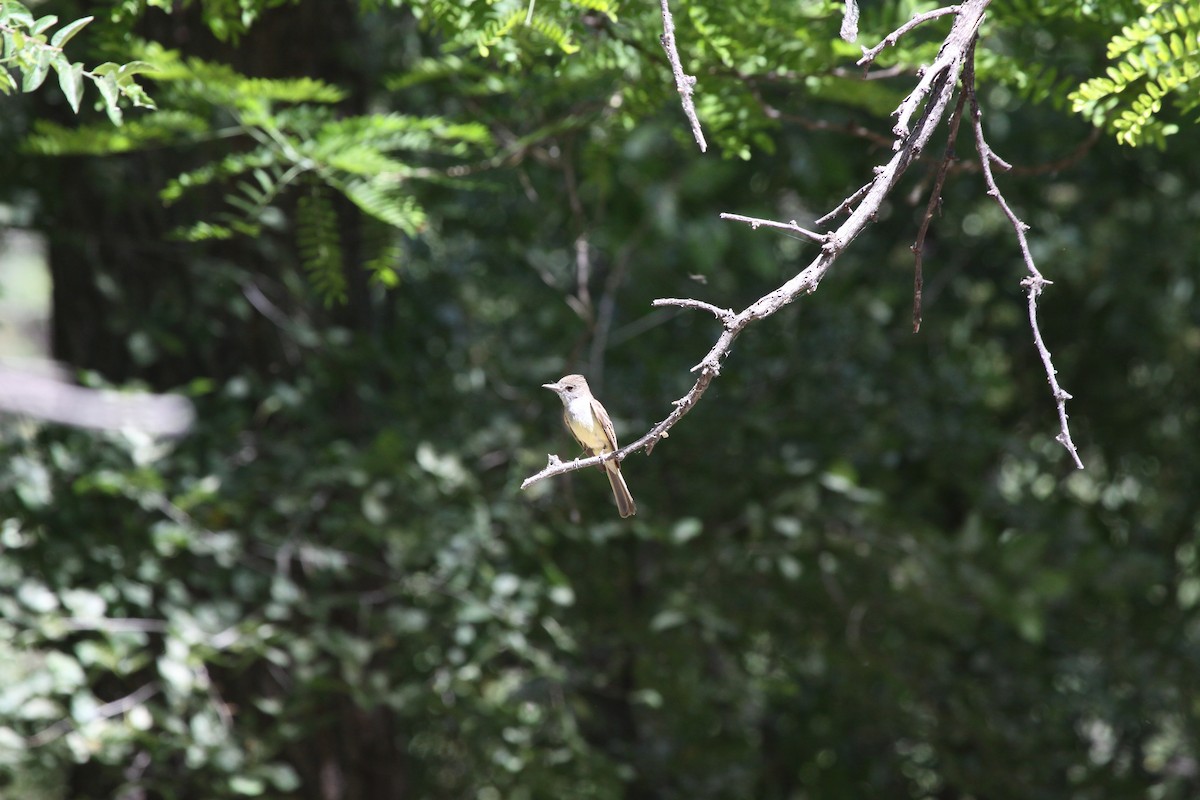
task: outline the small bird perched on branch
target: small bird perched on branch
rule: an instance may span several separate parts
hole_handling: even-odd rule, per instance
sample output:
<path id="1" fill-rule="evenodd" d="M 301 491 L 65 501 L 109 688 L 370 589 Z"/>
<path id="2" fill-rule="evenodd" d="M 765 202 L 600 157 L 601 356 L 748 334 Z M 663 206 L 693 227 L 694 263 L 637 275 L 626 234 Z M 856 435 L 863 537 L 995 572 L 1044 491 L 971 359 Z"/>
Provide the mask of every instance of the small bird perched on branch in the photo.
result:
<path id="1" fill-rule="evenodd" d="M 558 394 L 564 406 L 564 422 L 569 432 L 591 455 L 603 455 L 614 452 L 618 449 L 614 428 L 610 418 L 602 404 L 594 398 L 585 378 L 581 375 L 573 374 L 564 377 L 557 382 L 542 385 Z M 625 518 L 636 514 L 636 506 L 622 475 L 618 461 L 614 459 L 603 462 L 614 495 L 620 516 Z"/>

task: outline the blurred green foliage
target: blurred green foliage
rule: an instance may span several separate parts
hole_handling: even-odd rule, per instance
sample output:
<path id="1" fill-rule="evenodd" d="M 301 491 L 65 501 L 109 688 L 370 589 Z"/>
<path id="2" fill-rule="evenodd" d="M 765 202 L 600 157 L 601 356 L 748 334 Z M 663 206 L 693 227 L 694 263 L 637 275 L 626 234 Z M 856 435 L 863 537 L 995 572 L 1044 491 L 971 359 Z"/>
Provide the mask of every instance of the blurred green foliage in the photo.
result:
<path id="1" fill-rule="evenodd" d="M 815 294 L 745 332 L 703 402 L 655 450 L 624 465 L 640 514 L 622 523 L 598 471 L 516 488 L 553 453 L 575 455 L 544 382 L 584 371 L 628 440 L 667 414 L 719 330 L 707 314 L 650 308 L 654 297 L 687 296 L 738 308 L 773 288 L 811 258 L 811 244 L 718 221 L 720 210 L 805 222 L 838 205 L 886 156 L 887 117 L 949 25 L 935 21 L 880 57 L 891 78 L 861 81 L 856 46 L 837 39 L 841 2 L 675 4 L 679 46 L 714 153 L 696 153 L 661 51 L 657 4 L 469 2 L 337 5 L 244 2 L 187 5 L 168 16 L 155 4 L 123 3 L 106 22 L 105 59 L 159 54 L 158 109 L 102 136 L 86 108 L 79 130 L 51 96 L 35 95 L 2 125 L 5 200 L 35 205 L 56 286 L 55 355 L 81 367 L 188 393 L 200 411 L 194 432 L 174 443 L 0 421 L 0 797 L 830 798 L 851 797 L 1191 798 L 1200 793 L 1200 494 L 1197 271 L 1200 158 L 1192 149 L 1133 150 L 1102 141 L 1070 161 L 1089 129 L 1064 111 L 1069 88 L 1102 70 L 1103 47 L 1140 3 L 997 3 L 980 49 L 981 100 L 990 144 L 1029 174 L 999 176 L 1052 285 L 1043 298 L 1043 328 L 1066 388 L 1087 471 L 1071 470 L 1027 325 L 1017 244 L 962 147 L 927 244 L 924 326 L 910 334 L 912 242 L 935 164 L 919 164 Z M 927 5 L 865 5 L 859 43 L 873 43 Z"/>

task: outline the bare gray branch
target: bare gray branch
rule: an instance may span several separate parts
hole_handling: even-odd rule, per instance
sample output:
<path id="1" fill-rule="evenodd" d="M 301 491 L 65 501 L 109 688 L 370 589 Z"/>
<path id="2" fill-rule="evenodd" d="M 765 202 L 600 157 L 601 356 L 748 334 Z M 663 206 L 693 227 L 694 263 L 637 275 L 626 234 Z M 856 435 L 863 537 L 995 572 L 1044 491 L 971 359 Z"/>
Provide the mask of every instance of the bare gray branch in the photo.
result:
<path id="1" fill-rule="evenodd" d="M 676 45 L 673 19 L 669 7 L 668 0 L 660 0 L 663 23 L 663 31 L 660 41 L 666 53 L 671 66 L 677 90 L 681 96 L 682 108 L 690 123 L 694 137 L 701 151 L 707 151 L 707 145 L 695 109 L 692 97 L 697 79 L 693 76 L 686 74 L 683 69 Z"/>

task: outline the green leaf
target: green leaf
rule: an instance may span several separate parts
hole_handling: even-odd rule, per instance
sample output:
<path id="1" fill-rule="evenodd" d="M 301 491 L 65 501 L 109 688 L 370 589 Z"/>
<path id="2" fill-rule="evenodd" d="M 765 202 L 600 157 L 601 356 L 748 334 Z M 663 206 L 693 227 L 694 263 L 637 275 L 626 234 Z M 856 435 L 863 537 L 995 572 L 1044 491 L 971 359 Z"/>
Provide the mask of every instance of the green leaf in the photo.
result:
<path id="1" fill-rule="evenodd" d="M 406 166 L 403 162 L 390 158 L 375 148 L 364 145 L 353 146 L 342 148 L 331 154 L 329 161 L 330 166 L 346 172 L 366 176 L 373 176 L 382 173 L 401 173 L 406 170 Z"/>
<path id="2" fill-rule="evenodd" d="M 47 15 L 37 20 L 30 30 L 31 34 L 36 35 L 40 34 L 54 25 L 58 23 L 58 17 L 53 15 Z"/>
<path id="3" fill-rule="evenodd" d="M 297 245 L 303 266 L 311 284 L 327 305 L 345 302 L 347 289 L 342 257 L 342 244 L 335 212 L 325 195 L 318 190 L 300 198 L 297 205 L 296 224 Z"/>
<path id="4" fill-rule="evenodd" d="M 63 47 L 83 28 L 93 21 L 94 17 L 88 16 L 74 21 L 68 24 L 55 33 L 50 41 L 52 45 L 59 48 Z"/>
<path id="5" fill-rule="evenodd" d="M 47 613 L 57 608 L 59 603 L 56 595 L 41 583 L 30 579 L 19 586 L 16 596 L 21 603 L 31 610 L 37 613 Z"/>
<path id="6" fill-rule="evenodd" d="M 184 241 L 196 242 L 214 240 L 225 240 L 232 239 L 235 235 L 235 231 L 229 226 L 201 221 L 186 228 L 177 230 L 173 233 L 173 237 Z"/>
<path id="7" fill-rule="evenodd" d="M 262 794 L 266 788 L 264 782 L 260 779 L 248 776 L 236 775 L 230 778 L 229 787 L 236 794 L 251 796 L 256 796 Z"/>
<path id="8" fill-rule="evenodd" d="M 336 103 L 345 99 L 346 93 L 339 88 L 323 82 L 309 78 L 284 79 L 243 78 L 236 83 L 238 93 L 268 100 L 291 103 L 313 102 L 320 103 Z"/>
<path id="9" fill-rule="evenodd" d="M 44 81 L 49 71 L 53 55 L 53 51 L 49 50 L 40 50 L 38 54 L 36 62 L 32 69 L 27 70 L 24 75 L 22 90 L 27 93 L 36 90 Z"/>
<path id="10" fill-rule="evenodd" d="M 131 79 L 133 75 L 148 73 L 156 73 L 160 70 L 153 64 L 145 61 L 137 60 L 120 66 L 117 72 L 121 82 Z"/>
<path id="11" fill-rule="evenodd" d="M 295 792 L 301 786 L 301 781 L 295 770 L 290 765 L 282 764 L 271 764 L 263 767 L 262 772 L 278 790 L 287 793 Z"/>
<path id="12" fill-rule="evenodd" d="M 606 0 L 568 0 L 574 5 L 582 7 L 603 14 L 611 21 L 617 22 L 617 4 L 609 2 Z"/>
<path id="13" fill-rule="evenodd" d="M 425 224 L 425 214 L 414 198 L 402 192 L 396 185 L 377 180 L 358 180 L 346 184 L 342 189 L 347 197 L 365 212 L 378 219 L 400 229 L 411 236 L 415 236 Z"/>
<path id="14" fill-rule="evenodd" d="M 115 76 L 109 72 L 100 75 L 94 79 L 97 87 L 101 93 L 107 114 L 114 125 L 122 125 L 122 112 L 118 104 L 120 92 Z"/>
<path id="15" fill-rule="evenodd" d="M 666 609 L 656 614 L 650 621 L 649 626 L 650 630 L 656 632 L 660 632 L 681 626 L 687 622 L 687 616 L 682 612 L 676 609 Z"/>
<path id="16" fill-rule="evenodd" d="M 23 5 L 15 0 L 5 0 L 3 3 L 3 12 L 0 16 L 0 19 L 12 26 L 27 27 L 31 27 L 34 23 L 34 18 L 31 12 Z"/>
<path id="17" fill-rule="evenodd" d="M 684 517 L 676 522 L 672 528 L 670 536 L 672 541 L 677 544 L 683 544 L 701 534 L 703 526 L 700 519 L 693 517 Z"/>
<path id="18" fill-rule="evenodd" d="M 68 128 L 40 120 L 34 123 L 34 132 L 27 137 L 21 149 L 25 152 L 49 155 L 82 154 L 104 155 L 126 152 L 143 147 L 189 139 L 207 130 L 207 120 L 191 114 L 175 111 L 165 111 L 128 122 L 120 128 L 113 128 L 109 123 L 96 123 Z"/>
<path id="19" fill-rule="evenodd" d="M 53 65 L 58 75 L 60 86 L 74 113 L 78 113 L 83 89 L 83 63 L 72 64 L 64 58 L 54 60 Z"/>
<path id="20" fill-rule="evenodd" d="M 155 103 L 140 85 L 127 78 L 118 78 L 118 86 L 122 95 L 128 99 L 136 107 L 155 109 L 156 107 Z"/>

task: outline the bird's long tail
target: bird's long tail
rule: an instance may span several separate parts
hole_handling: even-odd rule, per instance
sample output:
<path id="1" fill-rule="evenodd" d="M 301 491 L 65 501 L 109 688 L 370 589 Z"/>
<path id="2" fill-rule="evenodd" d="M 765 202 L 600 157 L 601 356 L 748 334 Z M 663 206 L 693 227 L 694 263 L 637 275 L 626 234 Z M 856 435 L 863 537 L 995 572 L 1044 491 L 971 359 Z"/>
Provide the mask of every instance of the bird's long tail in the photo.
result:
<path id="1" fill-rule="evenodd" d="M 624 518 L 634 515 L 636 511 L 636 505 L 621 473 L 619 464 L 615 460 L 606 462 L 604 464 L 620 516 Z"/>

